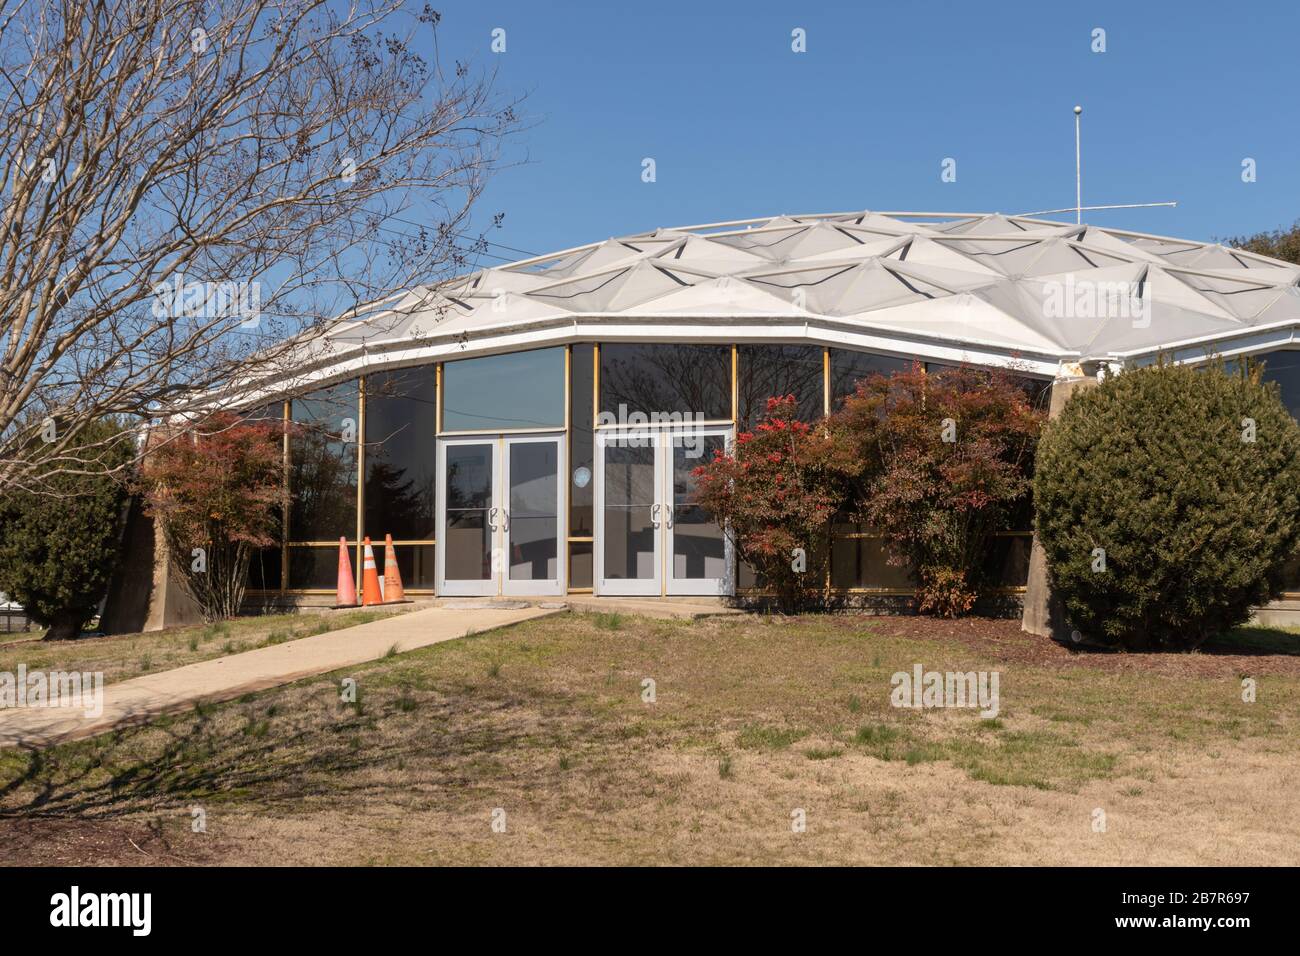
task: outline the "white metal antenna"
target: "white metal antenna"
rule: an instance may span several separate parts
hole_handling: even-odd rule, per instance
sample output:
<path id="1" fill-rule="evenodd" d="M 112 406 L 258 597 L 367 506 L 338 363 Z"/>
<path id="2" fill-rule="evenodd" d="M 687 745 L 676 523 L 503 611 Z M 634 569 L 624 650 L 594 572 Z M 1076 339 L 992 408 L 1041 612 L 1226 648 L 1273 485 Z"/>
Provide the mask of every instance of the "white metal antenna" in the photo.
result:
<path id="1" fill-rule="evenodd" d="M 1103 210 L 1160 207 L 1177 207 L 1177 201 L 1164 202 L 1121 204 L 1114 204 L 1067 207 L 1059 209 L 1053 209 L 1022 213 L 1017 214 L 1017 216 L 1026 217 L 1075 211 Z"/>
<path id="2" fill-rule="evenodd" d="M 1081 198 L 1081 145 L 1080 120 L 1083 109 L 1081 105 L 1076 105 L 1074 109 L 1075 119 L 1076 145 L 1076 224 L 1081 224 L 1082 203 Z"/>
<path id="3" fill-rule="evenodd" d="M 1072 207 L 1045 210 L 1016 214 L 1026 217 L 1069 212 L 1073 210 L 1076 214 L 1076 224 L 1082 224 L 1082 211 L 1091 210 L 1125 209 L 1159 207 L 1177 207 L 1177 201 L 1144 203 L 1118 204 L 1083 206 L 1081 191 L 1081 116 L 1083 109 L 1081 105 L 1076 105 L 1073 109 L 1075 117 L 1076 147 L 1076 204 Z"/>

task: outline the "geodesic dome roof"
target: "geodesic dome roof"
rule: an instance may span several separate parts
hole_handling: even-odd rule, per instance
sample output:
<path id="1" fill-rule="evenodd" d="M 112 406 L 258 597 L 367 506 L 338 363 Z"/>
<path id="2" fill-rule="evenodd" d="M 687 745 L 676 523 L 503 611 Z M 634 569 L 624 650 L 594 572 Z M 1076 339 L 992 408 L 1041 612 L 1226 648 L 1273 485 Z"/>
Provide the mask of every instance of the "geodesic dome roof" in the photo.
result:
<path id="1" fill-rule="evenodd" d="M 583 338 L 688 341 L 798 340 L 971 361 L 1024 360 L 1041 373 L 1060 362 L 1119 360 L 1189 348 L 1231 354 L 1286 340 L 1300 323 L 1300 266 L 1220 245 L 1002 214 L 938 214 L 867 211 L 661 228 L 482 270 L 409 293 L 365 315 L 341 320 L 309 343 L 305 361 L 340 359 L 355 351 L 407 364 L 454 341 L 464 355 Z M 1135 288 L 1142 315 L 1088 301 L 1088 289 Z"/>

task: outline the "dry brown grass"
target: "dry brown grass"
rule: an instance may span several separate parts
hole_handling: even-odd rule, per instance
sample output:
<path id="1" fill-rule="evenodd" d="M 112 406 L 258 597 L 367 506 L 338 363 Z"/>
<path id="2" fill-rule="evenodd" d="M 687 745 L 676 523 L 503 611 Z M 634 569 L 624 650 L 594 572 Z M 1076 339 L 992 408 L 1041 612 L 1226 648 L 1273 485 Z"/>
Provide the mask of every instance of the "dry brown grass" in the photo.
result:
<path id="1" fill-rule="evenodd" d="M 1300 658 L 1290 653 L 1208 654 L 1174 657 L 1075 654 L 1020 633 L 1013 621 L 958 622 L 828 617 L 788 620 L 724 619 L 691 623 L 572 615 L 449 643 L 39 754 L 0 753 L 0 833 L 12 862 L 40 862 L 23 848 L 71 846 L 66 827 L 80 826 L 84 863 L 814 864 L 1300 863 L 1300 792 L 1297 788 Z M 988 722 L 971 712 L 901 711 L 889 707 L 889 676 L 918 662 L 931 670 L 999 670 L 1002 713 Z M 360 706 L 339 703 L 342 676 L 359 680 Z M 1258 701 L 1241 702 L 1241 676 L 1258 679 Z M 190 832 L 192 806 L 207 812 L 207 834 Z M 1289 651 L 1286 635 L 1273 635 L 1264 651 Z M 791 813 L 806 811 L 807 832 L 792 832 Z M 641 701 L 645 678 L 655 680 L 656 703 Z M 490 828 L 495 808 L 506 813 L 506 833 Z M 1092 831 L 1097 808 L 1106 811 L 1106 833 Z"/>

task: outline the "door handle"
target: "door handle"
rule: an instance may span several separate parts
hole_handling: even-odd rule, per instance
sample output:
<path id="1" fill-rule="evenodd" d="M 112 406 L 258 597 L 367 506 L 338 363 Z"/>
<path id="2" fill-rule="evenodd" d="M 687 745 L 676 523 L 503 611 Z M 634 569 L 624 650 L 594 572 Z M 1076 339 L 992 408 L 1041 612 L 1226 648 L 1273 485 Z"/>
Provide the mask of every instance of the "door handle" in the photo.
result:
<path id="1" fill-rule="evenodd" d="M 651 513 L 652 527 L 657 530 L 660 526 L 659 516 L 661 509 L 661 505 L 658 503 L 654 503 L 651 508 Z"/>
<path id="2" fill-rule="evenodd" d="M 500 509 L 493 507 L 489 510 L 488 517 L 488 526 L 490 530 L 495 532 L 497 529 L 496 517 L 498 514 Z"/>
<path id="3" fill-rule="evenodd" d="M 664 510 L 666 517 L 666 526 L 669 530 L 673 528 L 673 517 L 674 509 L 673 505 L 670 503 L 664 505 Z"/>
<path id="4" fill-rule="evenodd" d="M 509 532 L 509 527 L 510 517 L 507 509 L 501 509 L 502 519 L 502 532 Z"/>

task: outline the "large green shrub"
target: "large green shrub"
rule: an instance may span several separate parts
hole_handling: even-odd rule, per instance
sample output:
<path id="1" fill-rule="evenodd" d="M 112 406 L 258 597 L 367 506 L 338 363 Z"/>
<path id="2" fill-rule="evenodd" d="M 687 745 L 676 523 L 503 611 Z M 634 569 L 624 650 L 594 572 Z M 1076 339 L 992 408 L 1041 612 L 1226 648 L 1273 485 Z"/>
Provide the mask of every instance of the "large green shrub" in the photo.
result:
<path id="1" fill-rule="evenodd" d="M 1067 623 L 1089 639 L 1130 648 L 1195 648 L 1208 638 L 1247 620 L 1251 608 L 1279 594 L 1283 566 L 1300 545 L 1300 429 L 1282 404 L 1275 387 L 1261 383 L 1258 374 L 1162 365 L 1113 375 L 1097 387 L 1076 393 L 1047 429 L 1040 445 L 1034 489 L 1037 532 L 1045 552 L 1054 592 L 1062 599 Z"/>
<path id="2" fill-rule="evenodd" d="M 120 425 L 105 420 L 82 429 L 77 440 L 86 475 L 64 472 L 45 476 L 39 494 L 15 489 L 0 496 L 0 590 L 22 605 L 33 620 L 48 627 L 45 640 L 77 638 L 86 622 L 93 618 L 107 589 L 118 554 L 120 523 L 127 492 L 122 469 L 132 456 L 132 445 L 119 439 L 123 432 Z"/>

